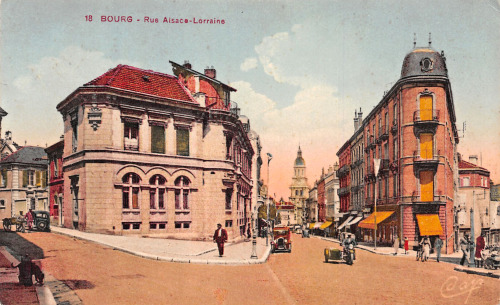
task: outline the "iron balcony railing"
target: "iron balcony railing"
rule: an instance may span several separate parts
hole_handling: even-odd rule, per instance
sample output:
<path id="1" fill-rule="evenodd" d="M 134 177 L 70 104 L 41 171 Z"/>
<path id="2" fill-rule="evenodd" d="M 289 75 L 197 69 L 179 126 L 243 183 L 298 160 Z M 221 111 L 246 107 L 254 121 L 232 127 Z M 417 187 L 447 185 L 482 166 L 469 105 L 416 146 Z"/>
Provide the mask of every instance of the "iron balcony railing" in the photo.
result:
<path id="1" fill-rule="evenodd" d="M 240 109 L 238 106 L 236 102 L 215 97 L 205 97 L 206 101 L 207 108 L 218 110 L 226 111 L 230 112 L 235 115 L 238 116 L 240 115 Z"/>
<path id="2" fill-rule="evenodd" d="M 425 121 L 435 122 L 439 121 L 440 115 L 440 114 L 439 110 L 429 109 L 427 110 L 418 110 L 414 112 L 413 121 L 416 122 L 427 122 Z"/>

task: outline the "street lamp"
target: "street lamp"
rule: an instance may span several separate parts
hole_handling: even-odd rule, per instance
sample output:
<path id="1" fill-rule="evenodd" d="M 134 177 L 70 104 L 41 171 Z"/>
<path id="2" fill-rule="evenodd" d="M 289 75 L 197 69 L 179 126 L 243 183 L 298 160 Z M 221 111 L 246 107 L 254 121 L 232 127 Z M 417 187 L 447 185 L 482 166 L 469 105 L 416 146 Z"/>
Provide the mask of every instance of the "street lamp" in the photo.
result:
<path id="1" fill-rule="evenodd" d="M 269 185 L 270 185 L 269 180 L 269 166 L 270 162 L 272 159 L 272 155 L 269 153 L 267 153 L 268 160 L 267 165 L 267 185 L 268 183 L 267 192 L 267 214 L 266 212 L 267 218 L 267 223 L 266 242 L 266 246 L 270 245 L 269 244 L 268 242 L 269 230 L 269 198 L 270 194 Z"/>

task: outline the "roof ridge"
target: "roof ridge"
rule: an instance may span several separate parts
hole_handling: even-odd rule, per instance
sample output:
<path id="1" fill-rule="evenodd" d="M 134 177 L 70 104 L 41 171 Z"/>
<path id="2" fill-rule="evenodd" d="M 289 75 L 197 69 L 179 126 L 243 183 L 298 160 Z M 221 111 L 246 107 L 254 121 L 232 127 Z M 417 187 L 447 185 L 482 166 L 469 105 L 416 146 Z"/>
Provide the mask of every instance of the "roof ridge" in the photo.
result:
<path id="1" fill-rule="evenodd" d="M 106 83 L 107 86 L 109 86 L 114 79 L 116 75 L 120 72 L 123 66 L 124 65 L 119 64 L 115 69 L 115 72 L 113 74 Z"/>
<path id="2" fill-rule="evenodd" d="M 148 70 L 132 66 L 128 65 L 120 65 L 124 68 L 127 68 L 133 70 L 144 72 L 161 76 L 163 76 L 174 79 L 178 79 L 178 78 L 172 75 L 161 72 L 156 71 L 152 70 Z"/>

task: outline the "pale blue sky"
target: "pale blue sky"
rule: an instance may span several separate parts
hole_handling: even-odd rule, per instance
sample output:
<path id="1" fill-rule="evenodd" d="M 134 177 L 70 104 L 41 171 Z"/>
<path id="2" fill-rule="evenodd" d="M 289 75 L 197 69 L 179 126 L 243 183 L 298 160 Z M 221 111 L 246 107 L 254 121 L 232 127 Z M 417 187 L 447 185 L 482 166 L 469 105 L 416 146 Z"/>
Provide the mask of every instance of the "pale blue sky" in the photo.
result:
<path id="1" fill-rule="evenodd" d="M 383 94 L 399 78 L 403 57 L 413 48 L 413 33 L 417 33 L 417 45 L 426 46 L 431 31 L 433 49 L 445 51 L 459 126 L 467 120 L 467 132 L 458 149 L 466 155 L 483 153 L 483 165 L 491 169 L 494 179 L 500 174 L 499 153 L 499 87 L 500 4 L 493 0 L 466 1 L 179 1 L 50 1 L 2 0 L 1 5 L 0 65 L 1 69 L 0 106 L 10 114 L 3 121 L 3 131 L 12 130 L 15 142 L 46 146 L 56 142 L 62 133 L 62 119 L 54 107 L 65 97 L 79 86 L 120 63 L 172 74 L 169 60 L 181 63 L 188 59 L 196 70 L 202 71 L 208 64 L 217 68 L 217 78 L 234 86 L 239 91 L 231 98 L 240 104 L 243 113 L 249 117 L 253 128 L 261 135 L 265 151 L 273 153 L 271 184 L 278 196 L 288 197 L 287 187 L 291 181 L 291 168 L 299 142 L 307 163 L 310 182 L 318 178 L 322 167 L 327 167 L 337 160 L 335 153 L 353 132 L 352 118 L 355 108 L 363 107 L 365 115 L 380 101 Z M 195 24 L 163 24 L 164 16 L 175 18 L 216 18 L 225 20 L 225 25 Z M 133 16 L 133 23 L 101 23 L 100 15 Z M 158 24 L 147 24 L 142 21 L 145 16 L 161 19 Z M 85 22 L 85 15 L 93 15 L 93 22 Z"/>

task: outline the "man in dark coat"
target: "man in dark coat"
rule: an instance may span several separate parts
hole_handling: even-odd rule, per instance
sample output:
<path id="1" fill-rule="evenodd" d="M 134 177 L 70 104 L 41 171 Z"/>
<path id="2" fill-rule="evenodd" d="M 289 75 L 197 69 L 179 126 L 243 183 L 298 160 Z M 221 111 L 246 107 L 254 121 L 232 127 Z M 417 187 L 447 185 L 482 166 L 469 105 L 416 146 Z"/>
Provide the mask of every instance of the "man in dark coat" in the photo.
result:
<path id="1" fill-rule="evenodd" d="M 219 252 L 219 256 L 222 257 L 224 252 L 224 244 L 227 240 L 228 239 L 227 232 L 224 228 L 223 230 L 221 223 L 217 224 L 217 231 L 216 229 L 213 237 L 213 241 L 217 243 L 218 248 Z"/>
<path id="2" fill-rule="evenodd" d="M 441 250 L 443 246 L 443 241 L 439 238 L 441 237 L 437 236 L 434 243 L 434 248 L 436 253 L 437 261 L 438 262 L 440 262 Z"/>

